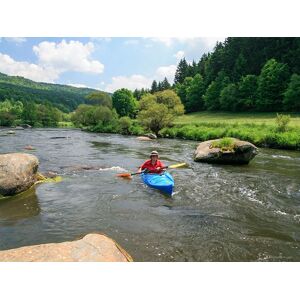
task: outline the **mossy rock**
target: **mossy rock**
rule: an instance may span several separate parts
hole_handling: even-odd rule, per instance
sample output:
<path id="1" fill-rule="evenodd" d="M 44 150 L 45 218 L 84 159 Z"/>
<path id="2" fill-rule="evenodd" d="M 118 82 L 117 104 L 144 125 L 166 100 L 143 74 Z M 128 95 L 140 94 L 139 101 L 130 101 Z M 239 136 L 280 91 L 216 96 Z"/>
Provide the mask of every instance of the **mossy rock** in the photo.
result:
<path id="1" fill-rule="evenodd" d="M 242 141 L 234 138 L 226 138 L 220 139 L 206 141 L 199 144 L 194 154 L 194 161 L 198 162 L 202 162 L 222 164 L 248 164 L 258 153 L 258 148 L 254 145 L 246 141 Z"/>

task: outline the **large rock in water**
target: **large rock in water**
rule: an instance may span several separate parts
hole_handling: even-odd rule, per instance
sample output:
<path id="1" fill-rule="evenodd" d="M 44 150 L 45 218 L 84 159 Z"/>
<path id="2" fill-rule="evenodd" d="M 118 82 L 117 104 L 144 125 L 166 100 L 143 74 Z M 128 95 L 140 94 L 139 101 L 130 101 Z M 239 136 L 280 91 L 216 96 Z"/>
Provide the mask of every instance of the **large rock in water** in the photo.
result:
<path id="1" fill-rule="evenodd" d="M 35 183 L 36 179 L 36 175 L 39 163 L 38 159 L 34 155 L 23 153 L 12 153 L 10 154 L 0 154 L 0 195 L 6 196 L 9 195 L 13 195 L 24 191 L 31 187 Z"/>
<path id="2" fill-rule="evenodd" d="M 0 262 L 125 262 L 132 261 L 131 256 L 114 241 L 104 235 L 95 233 L 93 234 L 88 234 L 81 239 L 76 241 L 57 243 L 44 244 L 31 246 L 28 246 L 15 249 L 0 251 Z"/>
<path id="3" fill-rule="evenodd" d="M 215 163 L 224 164 L 248 164 L 250 160 L 252 160 L 258 153 L 258 148 L 252 144 L 248 142 L 232 138 L 234 145 L 232 150 L 226 150 L 219 148 L 213 146 L 213 144 L 219 142 L 221 139 L 214 140 L 210 140 L 200 143 L 197 148 L 194 154 L 194 161 L 199 162 Z"/>

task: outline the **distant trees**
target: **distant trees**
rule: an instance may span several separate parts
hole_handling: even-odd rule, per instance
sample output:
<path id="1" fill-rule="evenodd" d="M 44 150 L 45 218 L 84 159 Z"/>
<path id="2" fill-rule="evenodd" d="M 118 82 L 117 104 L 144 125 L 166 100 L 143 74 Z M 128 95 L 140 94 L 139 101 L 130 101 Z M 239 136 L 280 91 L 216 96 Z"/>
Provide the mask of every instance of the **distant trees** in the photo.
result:
<path id="1" fill-rule="evenodd" d="M 284 97 L 283 104 L 286 111 L 296 111 L 300 112 L 300 75 L 296 74 L 292 74 L 288 87 L 284 94 Z"/>
<path id="2" fill-rule="evenodd" d="M 101 105 L 106 106 L 110 108 L 112 108 L 112 101 L 111 96 L 107 93 L 100 91 L 96 91 L 91 93 L 86 96 L 86 103 L 92 105 Z"/>
<path id="3" fill-rule="evenodd" d="M 57 123 L 62 120 L 62 112 L 58 108 L 54 107 L 51 103 L 47 102 L 43 104 L 37 104 L 31 101 L 24 102 L 11 100 L 6 100 L 0 103 L 0 126 L 13 126 L 18 125 L 24 123 L 34 126 L 43 127 L 55 127 L 59 124 Z"/>
<path id="4" fill-rule="evenodd" d="M 177 68 L 174 79 L 174 83 L 177 84 L 181 84 L 183 83 L 185 78 L 189 76 L 189 66 L 185 58 L 184 58 L 180 60 L 178 65 Z"/>
<path id="5" fill-rule="evenodd" d="M 197 74 L 193 77 L 186 77 L 183 83 L 182 84 L 178 84 L 176 89 L 177 93 L 180 97 L 185 108 L 186 112 L 191 112 L 200 111 L 204 109 L 204 101 L 203 97 L 205 92 L 205 87 L 204 83 L 203 78 L 200 74 Z"/>
<path id="6" fill-rule="evenodd" d="M 88 104 L 83 104 L 78 106 L 78 107 L 73 114 L 71 118 L 72 121 L 75 125 L 80 126 L 93 126 L 97 125 L 106 126 L 110 124 L 112 122 L 117 120 L 117 113 L 113 110 L 106 106 L 101 105 L 94 107 L 96 106 L 86 105 Z"/>
<path id="7" fill-rule="evenodd" d="M 136 99 L 134 98 L 133 94 L 130 90 L 123 88 L 118 90 L 117 90 L 113 93 L 112 98 L 113 107 L 114 107 L 119 115 L 120 117 L 125 116 L 134 117 L 136 113 L 137 105 Z"/>
<path id="8" fill-rule="evenodd" d="M 216 80 L 211 83 L 208 87 L 204 96 L 205 106 L 207 110 L 219 110 L 220 108 L 220 95 L 223 88 L 229 83 L 229 79 L 226 75 L 225 72 L 221 71 L 222 72 L 219 72 L 217 77 Z"/>
<path id="9" fill-rule="evenodd" d="M 187 112 L 200 111 L 203 107 L 198 100 L 198 102 L 194 99 L 200 99 L 197 92 L 191 93 L 192 90 L 199 89 L 199 93 L 204 88 L 203 97 L 204 103 L 204 109 L 211 110 L 250 111 L 277 111 L 286 110 L 299 111 L 299 107 L 297 93 L 298 79 L 297 74 L 300 74 L 300 38 L 228 38 L 222 43 L 217 43 L 214 49 L 211 53 L 203 54 L 198 63 L 194 61 L 192 63 L 188 63 L 185 58 L 181 59 L 177 66 L 173 88 L 180 97 L 184 105 Z M 198 75 L 202 76 L 202 80 L 197 77 L 199 84 L 195 84 L 194 78 Z"/>
<path id="10" fill-rule="evenodd" d="M 280 63 L 273 59 L 269 59 L 266 63 L 262 69 L 261 73 L 258 80 L 258 89 L 257 109 L 263 111 L 274 111 L 274 109 L 280 112 L 283 108 L 282 103 L 283 95 L 288 83 L 289 75 L 288 68 L 286 64 Z"/>

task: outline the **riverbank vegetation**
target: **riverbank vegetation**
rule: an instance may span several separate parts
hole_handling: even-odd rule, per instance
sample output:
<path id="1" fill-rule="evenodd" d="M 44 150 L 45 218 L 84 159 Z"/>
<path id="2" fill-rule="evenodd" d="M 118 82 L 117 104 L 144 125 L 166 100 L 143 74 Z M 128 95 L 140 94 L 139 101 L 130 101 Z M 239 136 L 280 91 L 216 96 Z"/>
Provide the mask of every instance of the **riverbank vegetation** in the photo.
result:
<path id="1" fill-rule="evenodd" d="M 39 127 L 46 126 L 78 127 L 90 131 L 139 135 L 151 132 L 163 137 L 182 138 L 202 141 L 214 138 L 235 137 L 252 142 L 258 146 L 293 149 L 300 149 L 300 56 L 300 38 L 228 38 L 222 43 L 217 43 L 213 51 L 202 55 L 199 61 L 188 62 L 184 57 L 179 61 L 175 74 L 174 82 L 171 86 L 166 77 L 161 81 L 153 81 L 151 87 L 131 91 L 125 88 L 118 89 L 111 95 L 104 92 L 88 89 L 77 89 L 73 87 L 38 83 L 19 77 L 0 75 L 0 126 L 13 126 L 24 123 Z M 49 99 L 46 93 L 52 93 L 53 98 Z M 77 93 L 73 100 L 68 98 Z M 16 90 L 13 85 L 19 85 Z"/>

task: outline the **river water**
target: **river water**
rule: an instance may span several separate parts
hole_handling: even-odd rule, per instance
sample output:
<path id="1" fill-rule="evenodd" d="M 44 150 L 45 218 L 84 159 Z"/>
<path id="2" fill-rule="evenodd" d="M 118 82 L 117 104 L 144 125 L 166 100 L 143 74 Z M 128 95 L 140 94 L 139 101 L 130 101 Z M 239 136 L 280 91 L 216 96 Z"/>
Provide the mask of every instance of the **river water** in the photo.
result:
<path id="1" fill-rule="evenodd" d="M 130 253 L 135 261 L 300 261 L 300 152 L 266 149 L 261 149 L 259 154 L 248 166 L 213 165 L 193 162 L 192 155 L 197 143 L 193 141 L 161 139 L 146 142 L 127 136 L 89 133 L 78 130 L 54 129 L 17 130 L 15 135 L 3 135 L 4 130 L 0 131 L 0 153 L 27 152 L 36 155 L 40 162 L 40 171 L 53 171 L 63 175 L 63 181 L 59 183 L 46 183 L 38 185 L 26 192 L 10 198 L 0 199 L 0 250 L 28 245 L 73 240 L 91 232 L 102 232 L 113 238 Z M 116 174 L 126 170 L 135 171 L 153 149 L 159 151 L 162 160 L 166 165 L 186 161 L 190 167 L 170 170 L 176 182 L 173 196 L 169 197 L 144 185 L 138 176 L 134 176 L 132 180 L 117 178 Z M 31 145 L 37 149 L 33 151 L 23 150 L 26 145 Z"/>

